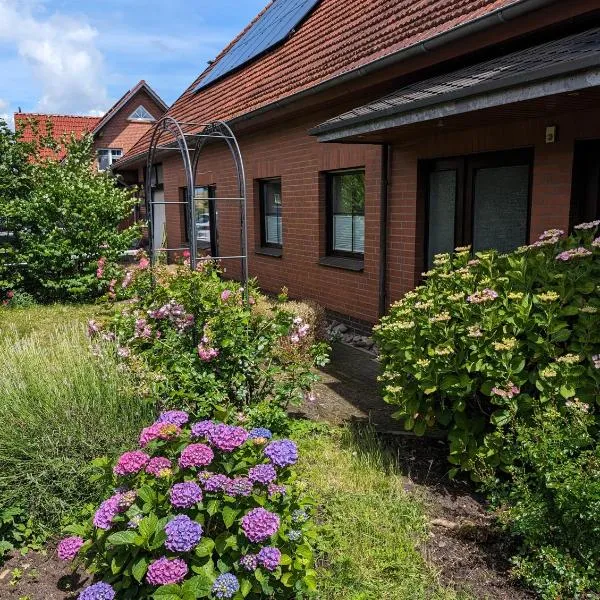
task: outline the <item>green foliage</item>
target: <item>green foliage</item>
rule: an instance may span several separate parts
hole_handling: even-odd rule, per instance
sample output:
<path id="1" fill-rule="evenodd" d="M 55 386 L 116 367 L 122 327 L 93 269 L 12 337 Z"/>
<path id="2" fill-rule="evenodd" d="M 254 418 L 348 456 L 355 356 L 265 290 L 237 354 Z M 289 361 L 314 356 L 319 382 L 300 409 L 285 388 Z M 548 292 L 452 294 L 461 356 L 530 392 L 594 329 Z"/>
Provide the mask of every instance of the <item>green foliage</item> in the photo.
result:
<path id="1" fill-rule="evenodd" d="M 31 145 L 20 142 L 15 134 L 0 125 L 0 217 L 15 235 L 7 251 L 0 255 L 0 290 L 22 289 L 42 301 L 72 300 L 79 301 L 99 296 L 116 272 L 101 269 L 97 278 L 98 260 L 103 258 L 112 265 L 127 250 L 138 235 L 137 227 L 119 228 L 123 220 L 129 216 L 136 201 L 132 192 L 118 186 L 114 177 L 108 173 L 99 173 L 93 169 L 93 142 L 89 136 L 79 141 L 72 139 L 67 142 L 67 154 L 63 161 L 44 159 L 37 153 L 50 142 L 42 142 L 40 149 L 32 149 Z M 28 157 L 32 152 L 36 160 L 28 161 Z M 1 152 L 3 148 L 8 149 L 6 156 Z"/>
<path id="2" fill-rule="evenodd" d="M 169 458 L 173 467 L 152 476 L 143 469 L 125 476 L 115 476 L 110 461 L 95 461 L 101 469 L 101 479 L 109 484 L 109 495 L 119 485 L 133 491 L 133 497 L 113 519 L 109 530 L 94 527 L 93 521 L 67 528 L 68 533 L 83 537 L 85 543 L 77 556 L 92 573 L 113 587 L 120 599 L 150 600 L 193 600 L 201 598 L 216 597 L 210 591 L 219 574 L 232 573 L 237 578 L 240 588 L 233 600 L 268 598 L 302 600 L 316 587 L 313 552 L 316 530 L 310 518 L 313 506 L 310 499 L 300 494 L 293 466 L 277 468 L 276 485 L 285 487 L 284 493 L 269 491 L 267 485 L 255 482 L 248 494 L 229 495 L 230 490 L 204 491 L 200 501 L 187 508 L 173 506 L 169 492 L 176 485 L 186 481 L 200 484 L 216 474 L 224 475 L 230 482 L 239 477 L 246 478 L 251 467 L 269 462 L 264 452 L 267 439 L 249 439 L 230 452 L 218 450 L 218 445 L 213 445 L 214 457 L 208 465 L 200 467 L 181 466 L 180 457 L 191 441 L 207 448 L 207 440 L 191 436 L 191 428 L 185 426 L 180 429 L 175 427 L 169 439 L 156 439 L 143 448 L 148 457 Z M 190 550 L 170 551 L 165 544 L 169 538 L 165 526 L 177 515 L 186 515 L 202 527 L 201 539 Z M 183 581 L 157 587 L 148 583 L 147 572 L 153 562 L 164 556 L 185 561 L 189 570 Z M 278 516 L 280 525 L 274 533 L 259 541 L 250 542 L 242 526 L 243 517 L 258 507 Z M 249 571 L 240 564 L 240 559 L 247 555 L 256 556 L 262 547 L 277 548 L 281 553 L 280 565 L 270 570 L 260 563 L 255 570 Z"/>
<path id="3" fill-rule="evenodd" d="M 15 507 L 11 507 L 0 510 L 0 562 L 4 555 L 16 548 L 21 548 L 24 552 L 30 549 L 37 549 L 41 547 L 41 538 L 35 534 L 33 520 L 28 516 L 24 510 Z"/>
<path id="4" fill-rule="evenodd" d="M 199 416 L 209 416 L 237 410 L 241 411 L 268 400 L 273 406 L 271 412 L 256 408 L 253 418 L 258 425 L 261 411 L 265 418 L 265 425 L 274 425 L 282 416 L 282 410 L 290 403 L 299 403 L 316 379 L 313 367 L 326 361 L 328 348 L 325 344 L 314 342 L 309 333 L 311 326 L 303 322 L 294 324 L 295 315 L 289 312 L 282 303 L 276 303 L 267 311 L 245 304 L 238 283 L 222 281 L 217 268 L 208 265 L 200 272 L 181 266 L 175 270 L 156 268 L 157 283 L 152 287 L 150 270 L 146 268 L 136 270 L 131 287 L 134 298 L 105 328 L 116 335 L 118 343 L 137 360 L 141 360 L 153 374 L 153 392 L 167 407 L 184 408 Z M 261 295 L 253 285 L 250 291 L 253 303 Z M 305 332 L 294 342 L 291 336 L 302 326 Z M 265 301 L 260 298 L 261 308 Z"/>
<path id="5" fill-rule="evenodd" d="M 488 490 L 499 507 L 498 514 L 507 529 L 522 541 L 521 554 L 514 559 L 515 573 L 538 592 L 542 598 L 552 600 L 559 598 L 587 598 L 589 593 L 600 591 L 600 525 L 598 521 L 600 506 L 600 443 L 597 438 L 597 426 L 587 404 L 574 400 L 565 403 L 558 398 L 555 402 L 544 402 L 537 407 L 530 422 L 518 420 L 514 428 L 506 432 L 503 443 L 513 448 L 513 464 L 509 469 L 509 478 L 500 480 L 491 479 L 487 482 Z"/>
<path id="6" fill-rule="evenodd" d="M 447 429 L 450 446 L 449 460 L 458 468 L 469 470 L 476 479 L 487 476 L 487 471 L 507 467 L 514 459 L 501 434 L 516 417 L 528 420 L 536 403 L 559 395 L 563 401 L 576 397 L 595 406 L 600 390 L 600 361 L 594 358 L 600 351 L 600 242 L 592 241 L 598 225 L 594 222 L 567 239 L 559 239 L 562 232 L 547 231 L 537 243 L 507 255 L 491 252 L 477 253 L 473 260 L 469 249 L 458 249 L 455 255 L 439 255 L 424 284 L 395 304 L 374 332 L 382 354 L 383 372 L 381 376 L 386 401 L 399 406 L 397 417 L 403 419 L 406 428 L 420 435 L 434 427 Z"/>
<path id="7" fill-rule="evenodd" d="M 0 424 L 0 511 L 17 507 L 27 515 L 24 524 L 30 519 L 36 535 L 56 532 L 64 520 L 77 514 L 86 503 L 98 501 L 102 492 L 101 485 L 88 483 L 92 468 L 89 461 L 100 455 L 114 456 L 135 438 L 139 421 L 151 418 L 151 411 L 147 404 L 141 403 L 132 383 L 127 380 L 115 360 L 107 356 L 93 356 L 82 326 L 59 321 L 69 319 L 67 312 L 56 308 L 42 307 L 31 310 L 0 309 L 0 362 Z"/>

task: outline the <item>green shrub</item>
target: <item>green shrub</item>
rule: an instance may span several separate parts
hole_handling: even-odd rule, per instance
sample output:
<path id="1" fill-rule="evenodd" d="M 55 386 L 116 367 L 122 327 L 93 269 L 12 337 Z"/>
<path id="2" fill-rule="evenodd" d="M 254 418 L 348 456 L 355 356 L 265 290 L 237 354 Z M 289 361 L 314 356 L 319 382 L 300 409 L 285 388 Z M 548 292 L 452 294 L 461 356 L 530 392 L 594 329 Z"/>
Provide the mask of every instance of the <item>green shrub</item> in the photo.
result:
<path id="1" fill-rule="evenodd" d="M 579 400 L 563 401 L 558 398 L 554 401 L 543 402 L 536 410 L 530 422 L 519 420 L 506 432 L 503 442 L 513 448 L 513 464 L 509 469 L 509 479 L 487 481 L 488 489 L 498 507 L 498 515 L 508 530 L 522 541 L 521 554 L 514 559 L 515 573 L 546 599 L 591 597 L 585 594 L 600 591 L 600 526 L 598 519 L 600 508 L 600 443 L 597 438 L 597 428 L 589 406 Z"/>
<path id="2" fill-rule="evenodd" d="M 106 331 L 116 335 L 120 355 L 127 355 L 143 362 L 154 375 L 153 392 L 168 407 L 183 408 L 200 417 L 245 410 L 269 399 L 276 411 L 264 417 L 277 419 L 288 403 L 300 402 L 315 380 L 313 366 L 327 361 L 327 346 L 322 343 L 313 343 L 309 338 L 310 324 L 286 310 L 285 304 L 275 303 L 268 312 L 245 305 L 239 284 L 222 280 L 217 269 L 207 264 L 201 272 L 182 266 L 174 270 L 157 268 L 157 284 L 152 286 L 150 272 L 143 257 L 141 267 L 132 276 L 131 287 L 135 297 L 106 326 Z M 253 303 L 260 295 L 253 285 L 250 291 Z"/>
<path id="3" fill-rule="evenodd" d="M 568 240 L 558 231 L 545 232 L 536 244 L 506 255 L 489 252 L 477 253 L 474 259 L 468 248 L 435 257 L 435 266 L 426 276 L 426 283 L 397 302 L 376 329 L 375 335 L 380 348 L 383 371 L 381 376 L 386 401 L 399 406 L 397 416 L 404 420 L 405 427 L 420 434 L 433 427 L 447 429 L 450 443 L 450 461 L 458 467 L 469 470 L 479 479 L 485 470 L 507 467 L 513 456 L 501 437 L 492 434 L 517 417 L 527 419 L 535 402 L 552 395 L 557 388 L 564 401 L 577 397 L 595 407 L 600 389 L 600 307 L 600 239 L 593 240 L 599 223 L 583 224 Z M 564 365 L 574 363 L 566 377 Z"/>
<path id="4" fill-rule="evenodd" d="M 0 127 L 0 220 L 6 221 L 14 236 L 7 252 L 0 254 L 0 290 L 22 289 L 41 301 L 80 301 L 100 296 L 107 288 L 108 282 L 115 277 L 117 269 L 105 265 L 113 265 L 131 245 L 138 235 L 137 227 L 120 228 L 121 223 L 130 215 L 136 201 L 133 192 L 117 185 L 116 179 L 108 172 L 100 173 L 93 169 L 93 142 L 91 137 L 67 142 L 67 156 L 61 161 L 37 157 L 35 161 L 22 164 L 23 156 L 32 151 L 31 145 L 23 144 L 11 133 Z M 14 175 L 4 168 L 1 149 L 8 145 L 19 158 L 19 187 L 10 182 Z"/>
<path id="5" fill-rule="evenodd" d="M 114 359 L 107 356 L 93 357 L 82 326 L 62 324 L 40 333 L 35 332 L 20 338 L 9 330 L 0 337 L 0 424 L 0 511 L 14 507 L 21 509 L 31 518 L 36 532 L 49 533 L 59 529 L 63 520 L 77 514 L 86 503 L 98 501 L 102 490 L 99 484 L 88 484 L 92 470 L 90 460 L 103 455 L 114 456 L 135 439 L 139 421 L 151 418 L 151 409 L 140 400 Z"/>
<path id="6" fill-rule="evenodd" d="M 77 556 L 103 582 L 96 585 L 113 587 L 119 599 L 146 600 L 152 598 L 191 600 L 199 598 L 253 598 L 301 599 L 316 588 L 312 546 L 315 532 L 310 520 L 311 503 L 298 494 L 293 467 L 298 458 L 297 446 L 289 440 L 272 440 L 268 430 L 248 431 L 240 427 L 208 421 L 188 425 L 189 415 L 182 411 L 169 411 L 160 416 L 157 422 L 141 431 L 140 446 L 144 449 L 126 453 L 114 464 L 104 461 L 104 479 L 110 483 L 110 497 L 99 507 L 89 524 L 67 528 L 74 536 L 59 544 L 59 556 L 66 559 Z"/>

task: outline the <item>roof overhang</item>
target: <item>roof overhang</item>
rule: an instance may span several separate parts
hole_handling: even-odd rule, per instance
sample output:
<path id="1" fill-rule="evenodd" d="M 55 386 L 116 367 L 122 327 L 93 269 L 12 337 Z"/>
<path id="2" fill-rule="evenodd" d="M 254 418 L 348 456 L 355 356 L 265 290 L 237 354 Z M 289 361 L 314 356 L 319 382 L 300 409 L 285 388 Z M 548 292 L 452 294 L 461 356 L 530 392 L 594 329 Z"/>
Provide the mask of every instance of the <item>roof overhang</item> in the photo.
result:
<path id="1" fill-rule="evenodd" d="M 600 86 L 600 27 L 582 33 L 527 49 L 405 87 L 383 98 L 338 116 L 314 128 L 310 133 L 318 137 L 320 142 L 338 142 L 359 141 L 366 137 L 372 138 L 378 133 L 420 123 L 436 122 L 447 117 L 583 90 Z"/>

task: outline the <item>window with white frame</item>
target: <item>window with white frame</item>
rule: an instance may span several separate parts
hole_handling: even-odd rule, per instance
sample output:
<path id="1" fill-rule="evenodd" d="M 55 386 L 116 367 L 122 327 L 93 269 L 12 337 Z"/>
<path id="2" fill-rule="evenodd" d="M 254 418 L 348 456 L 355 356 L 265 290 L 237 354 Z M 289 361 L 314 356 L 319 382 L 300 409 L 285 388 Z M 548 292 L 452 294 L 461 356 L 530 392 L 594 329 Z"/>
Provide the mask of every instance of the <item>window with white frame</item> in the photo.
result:
<path id="1" fill-rule="evenodd" d="M 123 153 L 122 149 L 98 149 L 97 153 L 98 163 L 98 170 L 101 171 L 107 170 L 117 160 L 121 157 Z"/>
<path id="2" fill-rule="evenodd" d="M 151 121 L 155 121 L 155 119 L 152 115 L 143 105 L 139 105 L 136 110 L 131 113 L 128 119 L 132 121 L 145 121 L 143 122 Z"/>

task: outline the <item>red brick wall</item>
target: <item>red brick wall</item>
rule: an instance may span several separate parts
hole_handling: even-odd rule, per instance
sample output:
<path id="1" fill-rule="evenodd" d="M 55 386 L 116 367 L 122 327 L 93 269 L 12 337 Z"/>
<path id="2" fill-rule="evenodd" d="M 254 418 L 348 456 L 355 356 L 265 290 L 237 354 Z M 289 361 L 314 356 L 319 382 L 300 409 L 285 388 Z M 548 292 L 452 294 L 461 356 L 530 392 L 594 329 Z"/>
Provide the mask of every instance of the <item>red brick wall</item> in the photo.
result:
<path id="1" fill-rule="evenodd" d="M 344 314 L 374 322 L 378 313 L 379 217 L 381 178 L 381 148 L 373 145 L 322 145 L 306 132 L 321 117 L 317 114 L 279 127 L 244 136 L 239 139 L 245 163 L 248 195 L 248 237 L 250 274 L 257 277 L 260 284 L 266 291 L 277 292 L 286 285 L 292 297 L 313 298 L 329 308 Z M 319 265 L 319 260 L 325 253 L 325 204 L 323 175 L 324 171 L 364 166 L 366 191 L 365 228 L 365 259 L 363 272 L 356 272 Z M 282 177 L 283 257 L 263 256 L 254 252 L 260 245 L 260 224 L 258 220 L 258 178 Z M 198 170 L 197 185 L 215 184 L 218 198 L 237 196 L 232 159 L 227 146 L 214 144 L 203 151 Z M 219 252 L 220 256 L 240 254 L 240 217 L 237 202 L 222 201 L 218 205 L 219 233 Z M 185 180 L 179 157 L 173 157 L 163 163 L 165 182 L 165 199 L 176 200 Z M 169 246 L 181 245 L 183 227 L 180 207 L 168 207 L 167 227 Z M 224 262 L 227 276 L 239 278 L 241 264 L 237 260 Z"/>
<path id="2" fill-rule="evenodd" d="M 96 149 L 105 148 L 122 149 L 124 154 L 130 149 L 151 126 L 151 123 L 135 122 L 128 121 L 129 116 L 141 103 L 157 120 L 163 115 L 163 109 L 157 105 L 153 99 L 142 89 L 122 107 L 120 111 L 104 126 L 96 137 L 94 145 Z"/>

